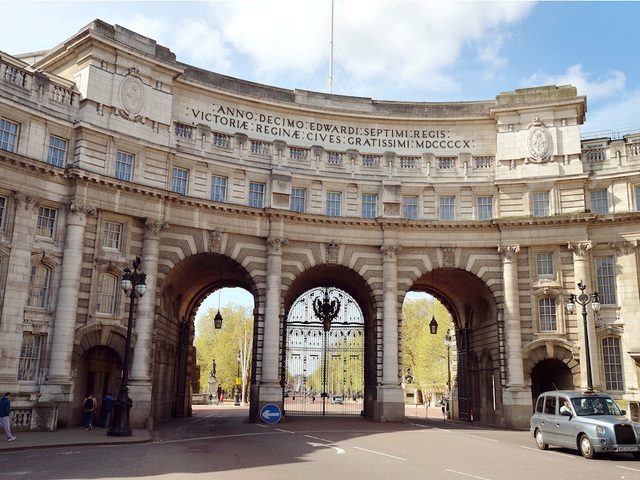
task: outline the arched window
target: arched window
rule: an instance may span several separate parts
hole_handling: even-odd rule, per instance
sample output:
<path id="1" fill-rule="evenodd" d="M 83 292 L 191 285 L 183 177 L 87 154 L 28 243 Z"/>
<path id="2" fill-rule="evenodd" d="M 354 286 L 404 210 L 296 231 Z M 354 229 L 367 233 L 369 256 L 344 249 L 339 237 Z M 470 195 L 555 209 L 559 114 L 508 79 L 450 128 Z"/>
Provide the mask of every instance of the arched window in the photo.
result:
<path id="1" fill-rule="evenodd" d="M 114 315 L 115 311 L 116 290 L 117 286 L 117 279 L 114 275 L 103 273 L 98 277 L 97 300 L 96 312 L 101 314 Z"/>
<path id="2" fill-rule="evenodd" d="M 553 332 L 557 331 L 556 301 L 555 298 L 548 297 L 544 297 L 539 300 L 539 309 L 540 331 L 543 332 Z"/>
<path id="3" fill-rule="evenodd" d="M 607 391 L 612 390 L 624 391 L 623 380 L 620 339 L 617 337 L 606 337 L 602 339 L 602 351 L 605 380 L 605 388 Z"/>
<path id="4" fill-rule="evenodd" d="M 29 284 L 28 299 L 28 306 L 41 309 L 46 309 L 50 286 L 51 270 L 43 265 L 32 265 Z"/>

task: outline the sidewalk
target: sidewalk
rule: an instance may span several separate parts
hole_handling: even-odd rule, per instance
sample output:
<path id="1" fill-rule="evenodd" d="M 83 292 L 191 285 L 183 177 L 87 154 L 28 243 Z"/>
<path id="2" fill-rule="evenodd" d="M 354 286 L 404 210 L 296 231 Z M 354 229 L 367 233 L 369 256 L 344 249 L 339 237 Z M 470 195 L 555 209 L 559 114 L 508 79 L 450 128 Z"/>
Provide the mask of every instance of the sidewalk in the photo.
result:
<path id="1" fill-rule="evenodd" d="M 132 429 L 132 436 L 126 437 L 107 436 L 107 432 L 99 428 L 95 428 L 87 431 L 82 426 L 78 426 L 67 429 L 59 429 L 53 432 L 31 431 L 18 431 L 12 432 L 17 439 L 8 443 L 3 430 L 0 436 L 0 453 L 10 450 L 67 446 L 90 445 L 88 444 L 99 445 L 123 444 L 140 443 L 147 443 L 152 441 L 152 435 L 147 429 Z"/>

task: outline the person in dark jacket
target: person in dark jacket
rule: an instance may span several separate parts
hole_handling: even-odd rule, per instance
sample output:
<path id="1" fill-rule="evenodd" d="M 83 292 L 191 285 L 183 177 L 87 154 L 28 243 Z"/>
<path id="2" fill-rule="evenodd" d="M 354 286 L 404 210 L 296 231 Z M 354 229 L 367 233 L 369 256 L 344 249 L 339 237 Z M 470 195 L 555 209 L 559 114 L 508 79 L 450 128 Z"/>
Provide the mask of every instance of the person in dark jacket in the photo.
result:
<path id="1" fill-rule="evenodd" d="M 102 399 L 102 412 L 103 430 L 108 430 L 110 422 L 113 409 L 114 398 L 112 396 L 110 392 Z"/>
<path id="2" fill-rule="evenodd" d="M 11 393 L 7 391 L 4 396 L 0 400 L 0 424 L 3 428 L 7 437 L 7 441 L 13 441 L 17 438 L 12 435 L 10 427 L 11 422 L 10 411 L 10 401 Z"/>
<path id="3" fill-rule="evenodd" d="M 83 401 L 83 406 L 85 417 L 85 430 L 92 430 L 93 416 L 97 406 L 97 402 L 95 398 L 91 392 Z"/>

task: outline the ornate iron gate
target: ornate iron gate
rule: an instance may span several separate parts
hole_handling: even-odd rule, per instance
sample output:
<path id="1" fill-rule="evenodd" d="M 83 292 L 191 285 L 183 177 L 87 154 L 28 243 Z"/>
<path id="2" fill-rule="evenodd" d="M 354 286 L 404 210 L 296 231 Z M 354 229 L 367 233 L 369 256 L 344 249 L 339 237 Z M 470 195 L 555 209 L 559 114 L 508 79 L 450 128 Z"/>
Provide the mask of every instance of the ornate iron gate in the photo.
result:
<path id="1" fill-rule="evenodd" d="M 364 319 L 361 309 L 352 297 L 345 292 L 337 289 L 317 288 L 307 292 L 296 300 L 289 313 L 285 327 L 285 358 L 283 371 L 284 399 L 284 414 L 293 415 L 360 415 L 363 409 L 364 389 Z M 321 321 L 314 312 L 314 301 L 318 309 L 332 305 L 336 308 L 336 317 L 331 321 Z"/>

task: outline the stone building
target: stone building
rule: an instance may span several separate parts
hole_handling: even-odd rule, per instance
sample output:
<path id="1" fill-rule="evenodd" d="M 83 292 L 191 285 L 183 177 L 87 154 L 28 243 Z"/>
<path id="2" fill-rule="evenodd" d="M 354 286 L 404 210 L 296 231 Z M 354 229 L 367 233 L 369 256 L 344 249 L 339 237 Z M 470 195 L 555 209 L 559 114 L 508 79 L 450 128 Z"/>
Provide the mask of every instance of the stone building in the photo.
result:
<path id="1" fill-rule="evenodd" d="M 195 312 L 206 296 L 222 287 L 243 287 L 255 297 L 249 419 L 257 421 L 261 407 L 271 402 L 283 408 L 287 355 L 286 327 L 296 300 L 313 289 L 340 289 L 361 312 L 362 414 L 375 421 L 400 421 L 405 417 L 402 384 L 402 303 L 408 291 L 426 291 L 440 300 L 451 314 L 457 375 L 453 386 L 452 413 L 463 420 L 472 408 L 476 421 L 507 427 L 526 427 L 536 393 L 549 388 L 579 388 L 587 386 L 586 351 L 591 352 L 594 387 L 611 393 L 638 420 L 638 363 L 640 359 L 640 304 L 637 249 L 640 228 L 640 135 L 580 140 L 587 102 L 572 86 L 546 86 L 500 93 L 494 100 L 444 103 L 382 101 L 277 88 L 231 78 L 179 62 L 169 49 L 126 29 L 96 20 L 49 51 L 13 56 L 0 52 L 0 391 L 13 391 L 17 426 L 48 429 L 79 424 L 86 392 L 117 391 L 123 363 L 129 302 L 119 286 L 126 268 L 139 256 L 147 279 L 147 293 L 136 302 L 129 385 L 134 427 L 189 414 L 195 364 L 192 344 Z M 565 303 L 580 281 L 600 295 L 601 311 L 569 314 Z"/>

